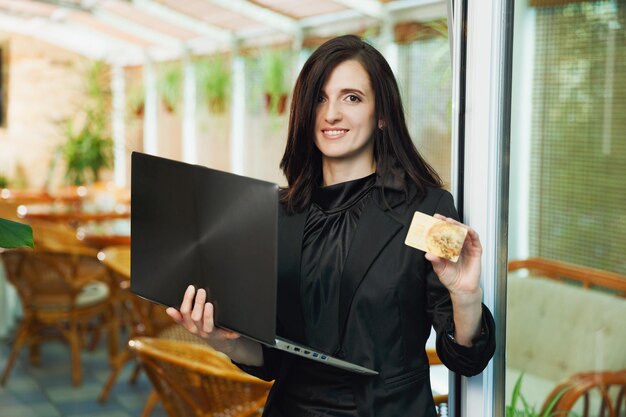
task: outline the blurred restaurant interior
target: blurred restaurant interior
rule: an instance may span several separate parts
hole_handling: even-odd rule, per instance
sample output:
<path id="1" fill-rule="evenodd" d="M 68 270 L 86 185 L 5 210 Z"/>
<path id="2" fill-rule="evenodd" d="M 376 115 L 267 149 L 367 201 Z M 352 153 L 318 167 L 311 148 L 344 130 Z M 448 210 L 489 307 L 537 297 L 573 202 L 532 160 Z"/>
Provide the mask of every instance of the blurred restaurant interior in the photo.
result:
<path id="1" fill-rule="evenodd" d="M 417 148 L 435 168 L 453 194 L 463 183 L 463 166 L 458 164 L 459 149 L 473 146 L 458 129 L 459 97 L 451 17 L 459 2 L 451 0 L 0 0 L 0 218 L 31 225 L 35 249 L 0 249 L 0 417 L 254 416 L 260 414 L 271 383 L 252 378 L 171 321 L 160 307 L 130 293 L 130 154 L 139 151 L 279 183 L 287 183 L 278 167 L 285 143 L 292 87 L 300 67 L 316 47 L 336 35 L 358 33 L 385 54 L 399 82 L 410 132 Z M 496 410 L 477 414 L 459 404 L 469 390 L 439 362 L 433 342 L 427 345 L 433 392 L 440 416 L 535 416 L 626 416 L 626 135 L 626 0 L 487 0 L 485 4 L 510 4 L 513 22 L 509 101 L 510 136 L 501 139 L 508 158 L 498 167 L 507 184 L 506 217 L 492 220 L 508 232 L 502 244 L 504 275 L 485 279 L 498 281 L 502 339 L 498 351 L 505 367 L 494 378 L 477 376 L 484 392 L 504 393 Z M 489 46 L 466 44 L 468 59 Z M 492 180 L 468 178 L 464 182 L 487 183 Z M 480 18 L 469 12 L 469 27 Z M 466 109 L 468 132 L 472 113 Z"/>

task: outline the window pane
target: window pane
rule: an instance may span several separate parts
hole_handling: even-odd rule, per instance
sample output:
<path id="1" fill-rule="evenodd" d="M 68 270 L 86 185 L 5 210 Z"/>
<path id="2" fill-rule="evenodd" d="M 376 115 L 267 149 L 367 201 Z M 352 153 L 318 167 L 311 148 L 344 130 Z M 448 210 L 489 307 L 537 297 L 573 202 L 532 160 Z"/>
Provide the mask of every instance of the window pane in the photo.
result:
<path id="1" fill-rule="evenodd" d="M 400 46 L 400 62 L 399 79 L 408 126 L 413 139 L 420 153 L 431 163 L 442 178 L 448 189 L 450 184 L 451 160 L 451 70 L 449 40 L 442 34 Z M 445 33 L 445 24 L 438 23 L 443 26 Z"/>
<path id="2" fill-rule="evenodd" d="M 514 62 L 510 200 L 511 204 L 507 312 L 507 404 L 512 404 L 514 384 L 521 380 L 521 396 L 537 411 L 554 398 L 560 411 L 572 410 L 583 416 L 583 393 L 588 392 L 589 416 L 600 415 L 602 386 L 615 406 L 620 388 L 626 381 L 626 327 L 622 324 L 626 313 L 626 211 L 626 142 L 623 135 L 626 130 L 626 47 L 624 2 L 610 1 L 561 2 L 555 7 L 531 7 L 525 1 L 517 2 Z M 621 382 L 620 386 L 606 384 L 609 377 Z M 516 409 L 525 408 L 518 398 Z"/>

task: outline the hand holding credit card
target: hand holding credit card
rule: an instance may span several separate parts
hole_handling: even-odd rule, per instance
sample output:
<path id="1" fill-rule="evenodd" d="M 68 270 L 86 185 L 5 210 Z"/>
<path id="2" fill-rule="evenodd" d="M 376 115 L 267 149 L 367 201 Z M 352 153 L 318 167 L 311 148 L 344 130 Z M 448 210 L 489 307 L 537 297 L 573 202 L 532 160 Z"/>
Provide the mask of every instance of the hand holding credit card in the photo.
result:
<path id="1" fill-rule="evenodd" d="M 457 261 L 467 234 L 467 229 L 462 227 L 433 217 L 417 211 L 415 213 L 405 240 L 405 244 L 425 252 L 429 252 L 441 258 L 447 259 L 453 262 Z"/>

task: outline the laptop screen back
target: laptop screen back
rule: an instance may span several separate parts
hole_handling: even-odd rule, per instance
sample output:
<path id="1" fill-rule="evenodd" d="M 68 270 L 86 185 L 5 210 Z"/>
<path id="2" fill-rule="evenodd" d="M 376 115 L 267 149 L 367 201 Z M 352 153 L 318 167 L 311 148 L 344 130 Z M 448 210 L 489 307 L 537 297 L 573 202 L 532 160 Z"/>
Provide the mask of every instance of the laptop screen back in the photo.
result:
<path id="1" fill-rule="evenodd" d="M 215 307 L 215 323 L 219 326 L 242 334 L 259 341 L 272 344 L 275 336 L 276 298 L 278 188 L 276 184 L 145 154 L 134 152 L 132 156 L 131 189 L 131 292 L 155 302 L 178 308 L 188 285 L 206 289 Z"/>

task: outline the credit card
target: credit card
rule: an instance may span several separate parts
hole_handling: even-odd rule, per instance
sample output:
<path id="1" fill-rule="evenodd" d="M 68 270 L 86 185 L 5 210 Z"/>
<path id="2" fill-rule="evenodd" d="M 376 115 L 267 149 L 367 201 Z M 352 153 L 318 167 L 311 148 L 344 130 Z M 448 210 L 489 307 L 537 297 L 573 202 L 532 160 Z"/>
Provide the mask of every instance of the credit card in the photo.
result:
<path id="1" fill-rule="evenodd" d="M 439 257 L 447 259 L 453 262 L 457 261 L 467 234 L 466 228 L 437 219 L 432 216 L 416 211 L 415 213 L 405 240 L 405 244 L 420 250 L 431 253 Z"/>

